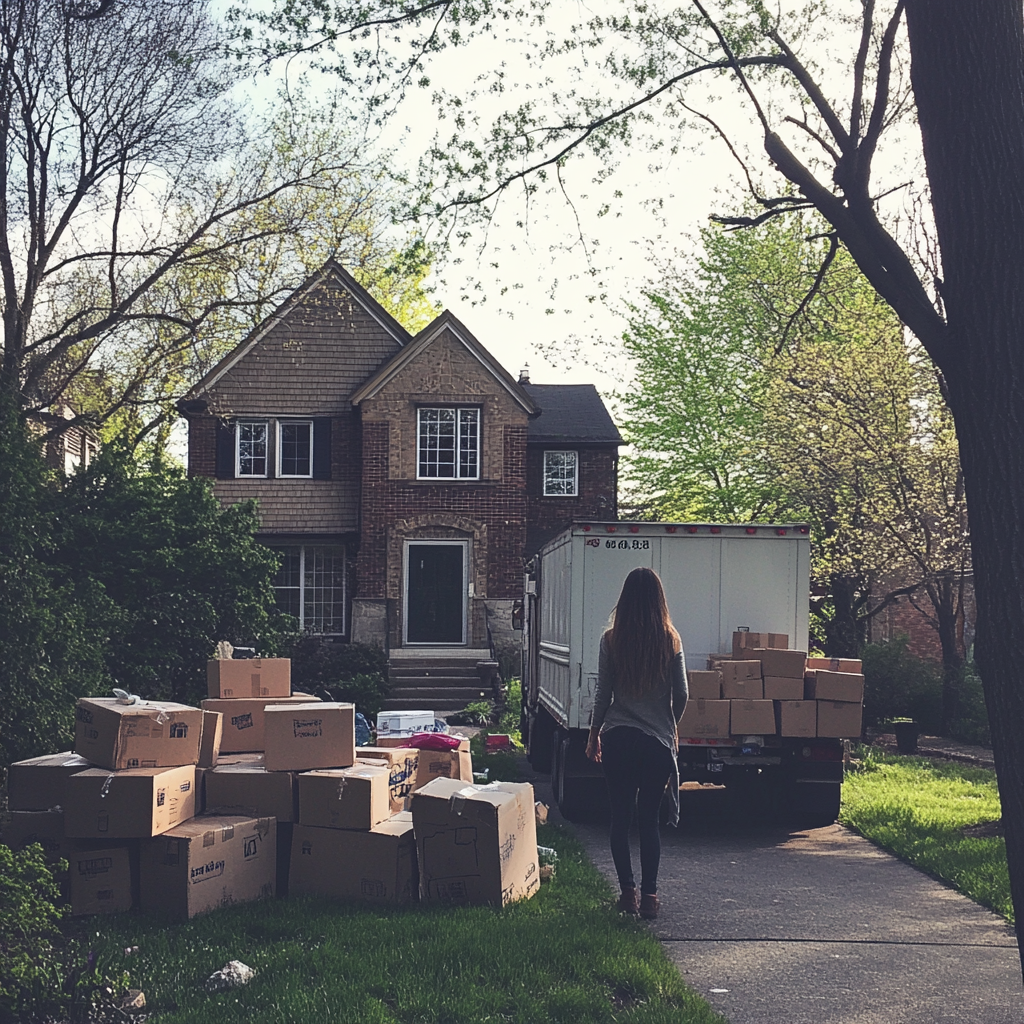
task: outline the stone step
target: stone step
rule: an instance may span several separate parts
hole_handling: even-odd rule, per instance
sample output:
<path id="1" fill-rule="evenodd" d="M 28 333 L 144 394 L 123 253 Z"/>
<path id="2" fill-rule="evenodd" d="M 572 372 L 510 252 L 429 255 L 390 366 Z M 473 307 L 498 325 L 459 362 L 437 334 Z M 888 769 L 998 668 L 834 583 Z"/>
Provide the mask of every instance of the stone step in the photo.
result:
<path id="1" fill-rule="evenodd" d="M 437 698 L 431 700 L 429 709 L 437 716 L 463 710 L 470 701 L 463 699 Z M 382 711 L 411 710 L 409 701 L 391 697 L 384 701 Z M 420 709 L 418 704 L 416 710 Z"/>
<path id="2" fill-rule="evenodd" d="M 454 678 L 464 678 L 468 679 L 479 678 L 479 674 L 475 663 L 463 665 L 447 663 L 440 663 L 398 664 L 390 663 L 388 673 L 391 679 L 409 678 L 436 677 L 442 676 Z"/>
<path id="3" fill-rule="evenodd" d="M 414 688 L 395 688 L 390 691 L 388 697 L 389 701 L 399 701 L 404 709 L 432 708 L 434 700 L 452 700 L 460 702 L 460 708 L 473 701 L 490 699 L 490 694 L 486 691 L 456 687 L 434 686 L 426 686 Z"/>

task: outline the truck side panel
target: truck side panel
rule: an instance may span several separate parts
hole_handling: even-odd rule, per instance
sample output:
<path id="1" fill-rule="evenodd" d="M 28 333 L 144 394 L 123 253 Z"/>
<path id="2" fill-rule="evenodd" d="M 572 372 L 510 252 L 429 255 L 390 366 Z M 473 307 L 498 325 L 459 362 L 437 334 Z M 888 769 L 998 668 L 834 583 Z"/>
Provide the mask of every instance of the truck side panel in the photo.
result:
<path id="1" fill-rule="evenodd" d="M 565 534 L 558 543 L 547 549 L 539 567 L 538 591 L 540 611 L 540 628 L 536 637 L 537 651 L 538 692 L 541 701 L 557 721 L 568 723 L 570 711 L 572 670 L 570 662 L 570 641 L 572 569 L 573 548 L 571 534 Z"/>

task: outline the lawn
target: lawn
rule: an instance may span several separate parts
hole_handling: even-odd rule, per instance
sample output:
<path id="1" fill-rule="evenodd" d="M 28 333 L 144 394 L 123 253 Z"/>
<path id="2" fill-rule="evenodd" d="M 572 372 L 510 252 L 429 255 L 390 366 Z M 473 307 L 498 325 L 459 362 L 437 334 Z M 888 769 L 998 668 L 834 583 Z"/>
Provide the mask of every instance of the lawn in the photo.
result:
<path id="1" fill-rule="evenodd" d="M 688 989 L 658 943 L 643 926 L 611 911 L 612 893 L 572 835 L 556 825 L 539 828 L 539 843 L 558 849 L 556 876 L 532 899 L 500 910 L 426 905 L 387 909 L 318 898 L 282 899 L 228 908 L 180 925 L 138 914 L 85 920 L 75 925 L 110 977 L 128 970 L 131 986 L 144 989 L 148 1009 L 161 1024 L 294 1024 L 297 1020 L 351 1024 L 480 1024 L 491 1021 L 530 1024 L 569 1022 L 660 1024 L 724 1024 L 705 1002 Z M 202 982 L 231 959 L 239 959 L 259 972 L 250 985 L 225 994 L 206 994 Z"/>
<path id="2" fill-rule="evenodd" d="M 1004 839 L 999 835 L 985 835 L 996 830 L 990 826 L 1000 819 L 1000 805 L 994 771 L 959 764 L 890 755 L 865 747 L 858 752 L 864 767 L 846 775 L 840 820 L 907 862 L 1012 921 L 1013 917 Z"/>

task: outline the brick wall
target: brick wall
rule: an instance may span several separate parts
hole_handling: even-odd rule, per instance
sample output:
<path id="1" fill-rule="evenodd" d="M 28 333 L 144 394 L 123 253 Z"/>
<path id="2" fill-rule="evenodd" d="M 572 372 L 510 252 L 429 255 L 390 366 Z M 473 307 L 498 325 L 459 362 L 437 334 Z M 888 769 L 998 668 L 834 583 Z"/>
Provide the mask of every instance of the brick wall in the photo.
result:
<path id="1" fill-rule="evenodd" d="M 188 476 L 214 477 L 216 469 L 216 421 L 213 416 L 191 416 L 188 421 Z"/>

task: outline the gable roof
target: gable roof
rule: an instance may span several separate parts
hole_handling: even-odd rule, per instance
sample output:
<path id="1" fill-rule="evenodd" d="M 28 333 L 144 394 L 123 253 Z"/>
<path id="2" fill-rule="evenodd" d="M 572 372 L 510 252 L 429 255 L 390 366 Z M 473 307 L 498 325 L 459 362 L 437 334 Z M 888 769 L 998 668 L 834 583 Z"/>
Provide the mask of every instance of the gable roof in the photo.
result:
<path id="1" fill-rule="evenodd" d="M 528 443 L 560 444 L 564 443 L 585 444 L 625 444 L 594 385 L 543 385 L 526 383 L 521 385 L 540 409 L 540 415 L 529 422 L 527 438 Z"/>
<path id="2" fill-rule="evenodd" d="M 371 397 L 421 354 L 447 329 L 488 371 L 529 415 L 536 415 L 537 408 L 532 398 L 523 387 L 517 382 L 453 313 L 446 309 L 353 393 L 350 400 L 354 406 Z"/>
<path id="3" fill-rule="evenodd" d="M 180 399 L 179 403 L 195 399 L 215 384 L 243 358 L 250 353 L 261 340 L 330 277 L 335 277 L 356 302 L 391 335 L 400 346 L 406 345 L 411 339 L 409 332 L 389 313 L 372 296 L 359 282 L 333 258 L 329 258 L 320 269 L 309 277 L 285 299 L 281 303 L 274 312 L 259 325 L 213 367 Z"/>

